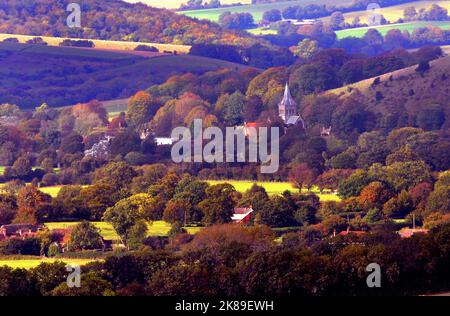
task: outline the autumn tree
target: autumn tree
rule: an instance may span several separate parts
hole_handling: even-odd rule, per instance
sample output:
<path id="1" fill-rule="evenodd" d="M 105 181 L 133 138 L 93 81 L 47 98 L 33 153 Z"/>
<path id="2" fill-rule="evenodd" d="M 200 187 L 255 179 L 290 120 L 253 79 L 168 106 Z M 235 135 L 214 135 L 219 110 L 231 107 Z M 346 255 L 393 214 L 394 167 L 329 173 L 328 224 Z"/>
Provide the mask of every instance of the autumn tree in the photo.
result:
<path id="1" fill-rule="evenodd" d="M 294 164 L 291 168 L 290 172 L 289 173 L 289 180 L 293 185 L 294 187 L 299 189 L 300 193 L 301 192 L 303 187 L 305 187 L 309 190 L 310 190 L 316 179 L 316 175 L 314 171 L 305 163 L 300 163 L 302 164 Z"/>
<path id="2" fill-rule="evenodd" d="M 51 196 L 40 191 L 34 186 L 28 185 L 19 190 L 17 198 L 18 210 L 15 218 L 13 223 L 25 223 L 38 224 L 38 213 L 44 206 L 49 204 L 51 200 Z"/>
<path id="3" fill-rule="evenodd" d="M 358 201 L 365 210 L 369 210 L 375 208 L 380 209 L 385 202 L 391 197 L 391 193 L 389 189 L 383 183 L 379 182 L 372 182 L 364 187 L 358 197 Z"/>
<path id="4" fill-rule="evenodd" d="M 155 114 L 159 106 L 158 102 L 152 95 L 148 93 L 143 91 L 139 91 L 133 96 L 129 99 L 128 104 L 128 109 L 126 113 L 126 120 L 128 125 L 133 126 L 139 126 L 142 124 L 148 123 L 153 115 Z"/>

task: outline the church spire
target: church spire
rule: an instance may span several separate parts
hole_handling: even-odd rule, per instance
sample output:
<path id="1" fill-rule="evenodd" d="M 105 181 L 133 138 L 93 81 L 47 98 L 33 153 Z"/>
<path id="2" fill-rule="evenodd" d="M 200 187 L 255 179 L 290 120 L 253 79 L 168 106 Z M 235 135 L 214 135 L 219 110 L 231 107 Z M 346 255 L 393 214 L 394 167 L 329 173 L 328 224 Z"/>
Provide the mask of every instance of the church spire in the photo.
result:
<path id="1" fill-rule="evenodd" d="M 286 82 L 284 94 L 283 99 L 281 102 L 282 104 L 287 105 L 295 105 L 296 107 L 296 104 L 291 94 L 289 87 L 288 82 Z"/>

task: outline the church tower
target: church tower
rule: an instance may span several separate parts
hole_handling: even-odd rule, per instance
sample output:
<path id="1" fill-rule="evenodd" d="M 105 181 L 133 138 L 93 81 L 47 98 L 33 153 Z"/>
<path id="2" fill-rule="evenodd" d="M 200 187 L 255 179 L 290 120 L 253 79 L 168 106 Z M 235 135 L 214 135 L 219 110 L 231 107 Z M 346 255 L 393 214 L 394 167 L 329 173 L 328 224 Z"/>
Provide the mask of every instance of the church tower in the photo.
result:
<path id="1" fill-rule="evenodd" d="M 287 82 L 286 84 L 283 98 L 279 105 L 279 115 L 283 120 L 286 124 L 287 122 L 291 116 L 296 116 L 297 114 L 297 105 L 290 92 L 290 91 L 289 87 Z"/>
<path id="2" fill-rule="evenodd" d="M 282 101 L 278 104 L 279 111 L 279 115 L 282 119 L 286 125 L 290 126 L 299 124 L 300 122 L 304 128 L 306 128 L 305 123 L 298 113 L 297 104 L 291 95 L 288 83 L 286 83 L 284 94 Z"/>

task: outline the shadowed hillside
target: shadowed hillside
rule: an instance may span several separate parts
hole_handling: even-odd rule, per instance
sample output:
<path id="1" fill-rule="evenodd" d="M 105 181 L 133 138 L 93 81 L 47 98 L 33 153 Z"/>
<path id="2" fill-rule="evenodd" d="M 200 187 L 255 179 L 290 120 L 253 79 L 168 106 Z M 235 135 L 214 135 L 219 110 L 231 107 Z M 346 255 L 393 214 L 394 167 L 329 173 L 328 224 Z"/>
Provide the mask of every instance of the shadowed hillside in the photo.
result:
<path id="1" fill-rule="evenodd" d="M 16 104 L 23 108 L 35 107 L 45 102 L 51 106 L 61 106 L 75 104 L 79 102 L 87 102 L 94 99 L 103 100 L 108 100 L 128 97 L 140 90 L 154 84 L 160 84 L 173 75 L 188 72 L 199 74 L 212 70 L 223 68 L 241 68 L 245 66 L 208 58 L 188 55 L 174 55 L 149 58 L 105 51 L 63 47 L 54 47 L 9 43 L 0 43 L 0 103 L 7 102 Z"/>
<path id="2" fill-rule="evenodd" d="M 350 96 L 361 103 L 374 113 L 379 113 L 384 115 L 393 114 L 400 114 L 404 115 L 415 116 L 426 107 L 434 105 L 440 105 L 445 110 L 447 119 L 450 114 L 450 55 L 431 62 L 430 63 L 430 69 L 424 72 L 417 71 L 417 65 L 382 75 L 378 77 L 365 80 L 326 92 L 326 94 L 334 94 L 343 99 L 350 97 Z"/>

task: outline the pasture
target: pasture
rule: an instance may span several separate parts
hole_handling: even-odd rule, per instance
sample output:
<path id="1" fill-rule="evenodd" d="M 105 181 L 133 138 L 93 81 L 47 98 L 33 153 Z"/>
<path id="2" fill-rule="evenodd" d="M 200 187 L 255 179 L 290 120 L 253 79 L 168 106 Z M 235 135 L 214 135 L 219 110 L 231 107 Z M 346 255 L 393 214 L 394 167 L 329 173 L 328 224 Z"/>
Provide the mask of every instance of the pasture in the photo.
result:
<path id="1" fill-rule="evenodd" d="M 91 222 L 94 226 L 98 228 L 99 230 L 100 235 L 106 240 L 119 241 L 121 241 L 121 239 L 111 224 L 106 222 Z M 80 223 L 78 222 L 49 222 L 44 224 L 49 230 L 60 229 L 66 229 L 74 226 Z"/>
<path id="2" fill-rule="evenodd" d="M 369 29 L 374 28 L 378 30 L 383 36 L 389 31 L 393 29 L 398 29 L 402 31 L 408 30 L 411 33 L 415 29 L 432 26 L 437 27 L 444 29 L 450 29 L 450 21 L 419 21 L 415 22 L 402 23 L 383 25 L 372 27 L 366 27 L 347 29 L 336 31 L 336 34 L 339 40 L 346 37 L 356 37 L 360 38 L 364 36 Z"/>
<path id="3" fill-rule="evenodd" d="M 263 187 L 269 195 L 277 195 L 282 194 L 285 190 L 289 191 L 293 193 L 298 193 L 299 190 L 293 187 L 291 183 L 287 182 L 264 182 L 252 181 L 230 180 L 211 180 L 207 182 L 211 185 L 224 183 L 228 183 L 234 186 L 237 191 L 243 193 L 250 189 L 255 182 L 258 185 Z M 337 195 L 329 193 L 320 193 L 317 188 L 313 188 L 312 192 L 319 196 L 321 201 L 340 201 L 340 199 Z M 305 189 L 301 191 L 305 193 L 307 192 Z"/>
<path id="4" fill-rule="evenodd" d="M 79 266 L 85 265 L 91 262 L 96 261 L 95 259 L 75 259 L 69 258 L 71 259 L 61 258 L 43 258 L 39 257 L 31 258 L 28 256 L 26 256 L 26 259 L 18 259 L 16 256 L 12 259 L 4 258 L 0 258 L 0 267 L 5 266 L 16 269 L 17 268 L 27 269 L 31 269 L 36 267 L 43 263 L 51 263 L 55 262 L 60 261 L 64 262 L 66 264 L 81 265 Z"/>
<path id="5" fill-rule="evenodd" d="M 403 14 L 404 10 L 408 7 L 414 6 L 418 12 L 421 9 L 427 9 L 434 3 L 438 4 L 445 8 L 450 9 L 450 1 L 416 1 L 399 5 L 384 7 L 377 11 L 378 13 L 383 15 L 386 19 L 392 23 L 395 23 L 398 19 L 403 18 Z M 367 19 L 371 13 L 365 10 L 361 11 L 351 12 L 344 14 L 346 21 L 350 23 L 355 19 L 353 18 L 359 17 L 362 23 L 367 23 Z M 326 21 L 329 17 L 322 19 Z"/>
<path id="6" fill-rule="evenodd" d="M 124 0 L 125 2 L 134 3 L 141 2 L 150 6 L 160 8 L 173 9 L 177 9 L 183 4 L 187 2 L 187 0 Z M 221 5 L 226 5 L 233 4 L 239 2 L 243 4 L 247 4 L 251 3 L 251 0 L 220 0 Z"/>
<path id="7" fill-rule="evenodd" d="M 147 225 L 148 230 L 147 232 L 147 236 L 150 237 L 163 237 L 168 235 L 168 234 L 171 229 L 171 224 L 167 222 L 160 220 L 161 221 L 156 221 L 148 222 Z M 193 235 L 200 231 L 203 227 L 184 227 L 184 228 L 187 232 L 188 233 Z"/>
<path id="8" fill-rule="evenodd" d="M 54 198 L 57 197 L 57 196 L 59 192 L 63 186 L 51 186 L 49 187 L 43 187 L 39 188 L 40 191 L 44 193 L 48 194 Z"/>
<path id="9" fill-rule="evenodd" d="M 178 13 L 186 15 L 193 18 L 203 19 L 215 22 L 219 20 L 220 15 L 225 12 L 238 13 L 251 13 L 253 16 L 256 23 L 262 19 L 264 12 L 274 9 L 282 10 L 287 7 L 294 6 L 305 6 L 310 4 L 323 5 L 329 5 L 331 1 L 327 0 L 293 0 L 291 1 L 284 1 L 273 3 L 267 3 L 253 4 L 213 9 L 196 10 L 186 11 L 179 11 Z M 333 0 L 333 5 L 339 6 L 343 6 L 351 4 L 354 0 Z"/>

